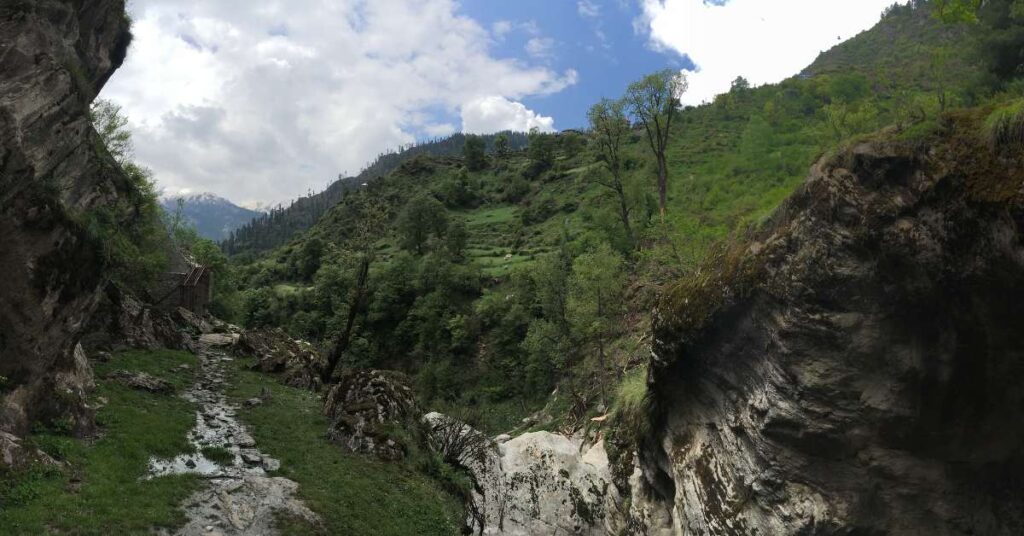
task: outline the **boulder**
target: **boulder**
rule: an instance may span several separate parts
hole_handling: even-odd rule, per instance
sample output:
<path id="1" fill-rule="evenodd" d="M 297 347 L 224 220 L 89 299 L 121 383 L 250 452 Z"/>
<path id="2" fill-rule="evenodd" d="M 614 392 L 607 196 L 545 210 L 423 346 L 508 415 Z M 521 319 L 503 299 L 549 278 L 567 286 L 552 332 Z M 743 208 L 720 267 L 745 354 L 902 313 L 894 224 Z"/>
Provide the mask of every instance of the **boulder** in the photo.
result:
<path id="1" fill-rule="evenodd" d="M 257 360 L 255 369 L 265 373 L 282 375 L 282 382 L 290 386 L 308 389 L 319 390 L 321 384 L 320 373 L 323 369 L 324 359 L 310 343 L 293 339 L 279 328 L 248 330 L 241 333 L 235 353 L 242 356 L 254 356 Z"/>
<path id="2" fill-rule="evenodd" d="M 213 347 L 228 348 L 234 347 L 239 342 L 239 335 L 227 333 L 206 333 L 199 336 L 198 340 L 199 344 Z"/>
<path id="3" fill-rule="evenodd" d="M 337 383 L 333 385 L 325 396 L 324 413 L 329 419 L 328 437 L 350 451 L 371 454 L 385 460 L 399 460 L 405 456 L 406 447 L 396 430 L 416 426 L 420 413 L 408 378 L 399 372 L 376 370 L 345 371 Z"/>
<path id="4" fill-rule="evenodd" d="M 428 425 L 431 447 L 449 462 L 463 467 L 470 472 L 476 485 L 472 494 L 467 525 L 473 534 L 522 536 L 548 534 L 603 535 L 607 533 L 606 523 L 612 523 L 608 511 L 615 511 L 619 498 L 611 479 L 608 458 L 602 441 L 585 447 L 582 440 L 548 432 L 532 432 L 497 443 L 488 439 L 481 433 L 438 413 L 428 413 L 423 419 Z M 458 446 L 459 451 L 453 455 L 451 446 L 454 429 L 465 439 Z"/>
<path id="5" fill-rule="evenodd" d="M 134 187 L 102 146 L 89 120 L 89 104 L 123 60 L 131 37 L 123 0 L 19 0 L 0 4 L 0 230 L 0 272 L 3 278 L 0 295 L 0 374 L 10 383 L 0 398 L 0 430 L 18 434 L 27 431 L 34 420 L 87 418 L 84 397 L 69 398 L 64 391 L 81 392 L 89 382 L 88 366 L 81 370 L 76 350 L 81 333 L 98 301 L 106 267 L 101 245 L 83 223 L 92 212 L 105 209 L 115 223 L 129 225 L 134 215 L 125 202 Z"/>
<path id="6" fill-rule="evenodd" d="M 654 411 L 648 433 L 640 439 L 641 478 L 632 503 L 646 502 L 670 513 L 660 526 L 641 526 L 633 533 L 646 534 L 660 528 L 683 534 L 1024 534 L 1024 427 L 1019 424 L 1024 402 L 1024 252 L 1024 164 L 1020 155 L 996 154 L 977 138 L 980 121 L 952 114 L 925 142 L 872 141 L 860 144 L 816 164 L 804 185 L 782 206 L 764 230 L 714 256 L 713 266 L 671 289 L 657 310 L 649 385 Z"/>
<path id="7" fill-rule="evenodd" d="M 18 470 L 42 464 L 57 467 L 61 466 L 61 463 L 40 450 L 24 445 L 19 437 L 9 433 L 0 431 L 0 467 Z"/>
<path id="8" fill-rule="evenodd" d="M 192 335 L 196 337 L 200 336 L 204 334 L 214 333 L 214 326 L 203 318 L 183 307 L 177 307 L 171 313 L 172 318 L 181 326 Z"/>

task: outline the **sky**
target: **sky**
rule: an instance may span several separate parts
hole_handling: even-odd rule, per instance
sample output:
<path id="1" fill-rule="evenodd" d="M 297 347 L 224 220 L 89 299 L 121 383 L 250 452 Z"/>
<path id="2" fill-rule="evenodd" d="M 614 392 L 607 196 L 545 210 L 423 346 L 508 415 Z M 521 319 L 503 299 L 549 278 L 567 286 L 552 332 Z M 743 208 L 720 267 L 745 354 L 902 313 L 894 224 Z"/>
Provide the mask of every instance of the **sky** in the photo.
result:
<path id="1" fill-rule="evenodd" d="M 211 192 L 246 206 L 273 205 L 322 189 L 339 176 L 356 174 L 379 153 L 407 144 L 459 132 L 487 133 L 510 129 L 554 131 L 586 127 L 586 110 L 602 97 L 619 98 L 629 83 L 649 72 L 667 68 L 686 72 L 690 86 L 683 103 L 700 104 L 729 89 L 730 82 L 741 75 L 755 85 L 777 82 L 798 73 L 822 51 L 874 25 L 890 0 L 137 0 L 130 0 L 134 39 L 127 60 L 99 96 L 119 104 L 130 121 L 139 163 L 152 169 L 159 188 L 167 194 Z"/>

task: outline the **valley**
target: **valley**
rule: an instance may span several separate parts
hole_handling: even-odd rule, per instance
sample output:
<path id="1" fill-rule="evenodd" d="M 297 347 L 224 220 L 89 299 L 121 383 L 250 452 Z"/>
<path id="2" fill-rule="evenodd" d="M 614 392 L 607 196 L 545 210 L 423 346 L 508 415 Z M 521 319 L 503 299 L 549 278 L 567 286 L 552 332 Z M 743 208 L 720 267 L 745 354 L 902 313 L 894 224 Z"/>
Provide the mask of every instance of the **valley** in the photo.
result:
<path id="1" fill-rule="evenodd" d="M 138 163 L 122 108 L 97 96 L 131 49 L 133 25 L 121 0 L 43 0 L 0 6 L 0 147 L 0 301 L 0 534 L 325 535 L 1019 534 L 1024 528 L 1024 427 L 1018 426 L 1024 356 L 1018 307 L 1024 292 L 1024 13 L 1020 0 L 917 0 L 888 7 L 874 26 L 837 44 L 789 79 L 755 86 L 738 75 L 729 90 L 698 106 L 682 106 L 689 70 L 663 69 L 636 80 L 617 97 L 590 103 L 586 129 L 445 135 L 381 154 L 360 173 L 261 214 L 211 194 L 160 200 L 153 172 Z"/>

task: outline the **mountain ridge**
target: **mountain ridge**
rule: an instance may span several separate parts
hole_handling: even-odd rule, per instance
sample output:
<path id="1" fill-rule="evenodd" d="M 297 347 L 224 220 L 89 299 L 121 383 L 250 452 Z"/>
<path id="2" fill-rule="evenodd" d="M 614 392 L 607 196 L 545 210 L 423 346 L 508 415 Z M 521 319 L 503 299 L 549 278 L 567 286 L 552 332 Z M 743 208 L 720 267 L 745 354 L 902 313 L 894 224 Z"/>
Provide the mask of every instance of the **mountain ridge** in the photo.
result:
<path id="1" fill-rule="evenodd" d="M 179 194 L 161 196 L 159 200 L 161 207 L 172 219 L 180 216 L 186 223 L 195 228 L 200 237 L 216 241 L 220 241 L 229 237 L 232 231 L 262 213 L 238 205 L 224 197 L 208 192 L 199 193 Z"/>

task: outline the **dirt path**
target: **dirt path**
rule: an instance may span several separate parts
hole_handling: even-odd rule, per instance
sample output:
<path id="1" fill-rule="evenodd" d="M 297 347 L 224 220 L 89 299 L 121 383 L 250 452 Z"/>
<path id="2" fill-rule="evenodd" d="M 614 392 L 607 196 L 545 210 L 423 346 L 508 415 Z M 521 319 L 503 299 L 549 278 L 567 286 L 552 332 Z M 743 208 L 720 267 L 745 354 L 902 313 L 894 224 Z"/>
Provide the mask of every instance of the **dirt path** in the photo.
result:
<path id="1" fill-rule="evenodd" d="M 226 384 L 224 366 L 233 359 L 225 354 L 224 347 L 232 341 L 228 335 L 204 335 L 200 340 L 200 369 L 196 382 L 184 396 L 198 405 L 196 425 L 188 434 L 197 452 L 172 459 L 150 459 L 150 479 L 170 474 L 197 474 L 208 480 L 208 486 L 187 499 L 184 506 L 189 522 L 173 534 L 185 536 L 257 536 L 278 534 L 273 528 L 275 515 L 280 512 L 307 520 L 312 524 L 318 523 L 317 516 L 294 497 L 298 484 L 288 478 L 267 476 L 267 472 L 280 468 L 280 462 L 260 452 L 253 438 L 235 416 L 235 408 L 227 402 L 224 392 Z M 217 448 L 222 456 L 230 456 L 232 461 L 217 463 L 203 454 L 203 449 Z M 157 534 L 170 535 L 169 530 Z"/>

